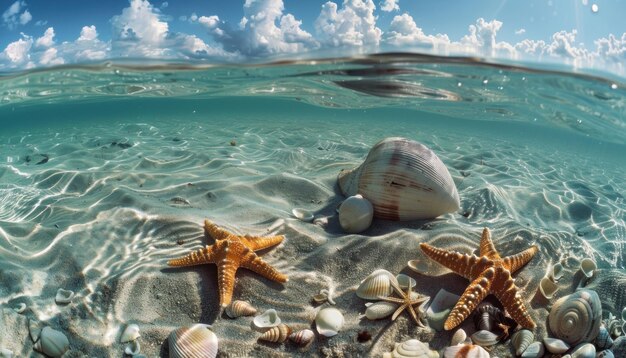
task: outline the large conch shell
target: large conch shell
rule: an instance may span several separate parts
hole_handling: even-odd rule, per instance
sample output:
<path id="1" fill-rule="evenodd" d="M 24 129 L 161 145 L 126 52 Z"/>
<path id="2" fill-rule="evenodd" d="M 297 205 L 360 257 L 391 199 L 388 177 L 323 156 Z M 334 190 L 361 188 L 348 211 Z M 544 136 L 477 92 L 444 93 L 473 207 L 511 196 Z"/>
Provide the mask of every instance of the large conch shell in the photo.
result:
<path id="1" fill-rule="evenodd" d="M 373 146 L 364 162 L 359 166 L 350 170 L 342 170 L 338 176 L 339 187 L 344 195 L 349 196 L 360 194 L 371 202 L 374 208 L 374 216 L 382 219 L 397 220 L 410 220 L 434 218 L 443 214 L 457 211 L 460 206 L 459 195 L 451 176 L 446 167 L 433 151 L 422 144 L 412 140 L 396 137 L 392 137 L 382 140 Z"/>
<path id="2" fill-rule="evenodd" d="M 548 323 L 553 336 L 558 338 L 573 346 L 580 343 L 593 341 L 598 335 L 602 317 L 601 303 L 598 295 L 595 291 L 587 289 L 581 289 L 571 294 L 561 298 L 555 302 L 548 317 Z"/>

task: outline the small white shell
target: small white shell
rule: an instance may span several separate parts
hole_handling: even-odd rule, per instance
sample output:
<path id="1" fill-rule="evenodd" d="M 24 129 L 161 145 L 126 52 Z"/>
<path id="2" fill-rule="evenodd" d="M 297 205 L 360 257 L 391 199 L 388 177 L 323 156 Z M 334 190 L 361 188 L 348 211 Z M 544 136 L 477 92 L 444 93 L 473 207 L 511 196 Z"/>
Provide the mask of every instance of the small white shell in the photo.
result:
<path id="1" fill-rule="evenodd" d="M 258 328 L 265 328 L 274 327 L 278 326 L 281 322 L 281 320 L 277 313 L 275 309 L 267 309 L 263 314 L 256 316 L 253 320 L 254 325 Z"/>
<path id="2" fill-rule="evenodd" d="M 551 353 L 557 354 L 561 354 L 569 350 L 570 346 L 566 343 L 563 341 L 559 339 L 545 337 L 543 340 L 546 350 Z"/>
<path id="3" fill-rule="evenodd" d="M 574 348 L 571 354 L 572 358 L 595 358 L 596 356 L 596 350 L 593 344 L 589 343 L 585 343 L 579 345 Z"/>
<path id="4" fill-rule="evenodd" d="M 136 340 L 135 340 L 131 342 L 126 346 L 124 351 L 126 355 L 135 356 L 139 354 L 141 349 L 139 342 Z"/>
<path id="5" fill-rule="evenodd" d="M 451 346 L 444 349 L 443 354 L 443 358 L 490 358 L 489 353 L 485 349 L 480 346 L 471 344 L 458 344 L 460 345 Z"/>
<path id="6" fill-rule="evenodd" d="M 466 333 L 463 329 L 460 328 L 456 330 L 451 339 L 450 345 L 452 346 L 463 343 L 467 338 L 467 334 Z"/>
<path id="7" fill-rule="evenodd" d="M 538 289 L 541 295 L 548 300 L 553 298 L 554 294 L 558 291 L 558 285 L 553 282 L 549 277 L 543 277 L 540 282 L 539 285 Z"/>
<path id="8" fill-rule="evenodd" d="M 601 303 L 598 295 L 595 291 L 586 289 L 580 289 L 569 295 L 561 298 L 555 302 L 548 317 L 548 324 L 553 336 L 562 340 L 571 345 L 575 345 L 582 342 L 590 342 L 598 336 L 602 315 Z"/>
<path id="9" fill-rule="evenodd" d="M 205 324 L 195 324 L 179 328 L 171 332 L 168 338 L 169 348 L 169 358 L 187 358 L 192 357 L 215 358 L 218 351 L 218 340 L 216 335 L 210 330 L 210 326 Z"/>
<path id="10" fill-rule="evenodd" d="M 18 303 L 14 310 L 17 313 L 22 313 L 26 311 L 27 305 L 26 304 L 22 302 L 23 303 Z"/>
<path id="11" fill-rule="evenodd" d="M 396 280 L 394 276 L 389 271 L 382 269 L 376 270 L 362 281 L 356 291 L 358 297 L 368 300 L 374 300 L 380 297 L 387 297 L 394 291 L 390 282 Z"/>
<path id="12" fill-rule="evenodd" d="M 75 294 L 73 291 L 60 288 L 59 288 L 56 295 L 55 300 L 56 304 L 66 304 L 70 303 Z"/>
<path id="13" fill-rule="evenodd" d="M 553 265 L 552 265 L 548 273 L 548 277 L 554 281 L 554 282 L 558 282 L 563 275 L 564 273 L 564 269 L 562 264 L 561 263 L 557 263 Z"/>
<path id="14" fill-rule="evenodd" d="M 257 313 L 257 309 L 252 306 L 249 302 L 240 300 L 234 300 L 230 305 L 226 307 L 225 312 L 230 318 L 235 318 L 243 316 L 252 316 Z"/>
<path id="15" fill-rule="evenodd" d="M 316 328 L 318 333 L 327 337 L 331 337 L 338 334 L 342 327 L 344 323 L 344 318 L 342 313 L 338 309 L 331 307 L 320 309 L 315 318 Z"/>
<path id="16" fill-rule="evenodd" d="M 33 345 L 33 349 L 42 353 L 48 356 L 55 358 L 61 357 L 69 348 L 69 342 L 66 336 L 62 332 L 58 331 L 46 326 L 41 331 L 38 341 Z"/>
<path id="17" fill-rule="evenodd" d="M 590 278 L 593 276 L 593 273 L 597 268 L 596 264 L 592 259 L 588 258 L 584 258 L 580 263 L 580 271 L 585 277 Z"/>
<path id="18" fill-rule="evenodd" d="M 534 335 L 531 331 L 526 329 L 522 329 L 514 333 L 511 339 L 513 345 L 517 356 L 521 356 L 528 346 L 532 343 L 534 339 Z"/>
<path id="19" fill-rule="evenodd" d="M 271 342 L 281 343 L 287 340 L 292 331 L 288 325 L 282 323 L 271 328 L 263 333 L 258 339 L 266 341 Z"/>
<path id="20" fill-rule="evenodd" d="M 443 329 L 444 323 L 449 313 L 460 298 L 460 296 L 450 293 L 444 289 L 440 289 L 426 310 L 426 316 L 429 323 L 432 328 L 438 331 L 442 331 Z"/>
<path id="21" fill-rule="evenodd" d="M 14 356 L 13 350 L 12 352 L 11 350 L 4 348 L 0 348 L 0 358 L 13 358 Z"/>
<path id="22" fill-rule="evenodd" d="M 365 312 L 365 317 L 370 320 L 375 320 L 385 318 L 389 316 L 396 311 L 399 306 L 398 304 L 392 302 L 380 301 L 375 303 L 366 303 L 367 308 Z"/>
<path id="23" fill-rule="evenodd" d="M 613 341 L 608 330 L 606 329 L 604 325 L 601 325 L 598 336 L 596 337 L 595 342 L 596 347 L 600 350 L 608 349 L 609 348 L 613 345 Z"/>
<path id="24" fill-rule="evenodd" d="M 596 354 L 596 358 L 615 358 L 614 353 L 610 350 L 606 349 L 601 351 Z"/>
<path id="25" fill-rule="evenodd" d="M 526 349 L 522 354 L 521 357 L 524 358 L 539 358 L 544 356 L 545 350 L 544 346 L 542 342 L 532 342 Z"/>
<path id="26" fill-rule="evenodd" d="M 415 339 L 411 339 L 401 343 L 396 343 L 393 351 L 389 353 L 385 353 L 387 357 L 396 358 L 408 358 L 412 357 L 427 358 L 438 358 L 439 356 L 437 352 L 429 349 L 428 344 Z"/>
<path id="27" fill-rule="evenodd" d="M 120 340 L 121 343 L 125 343 L 128 342 L 133 341 L 140 337 L 139 328 L 140 327 L 136 324 L 129 324 L 125 329 L 121 335 Z"/>
<path id="28" fill-rule="evenodd" d="M 305 329 L 292 333 L 289 337 L 289 339 L 295 343 L 300 346 L 306 346 L 312 342 L 315 337 L 315 335 L 313 331 L 309 329 Z"/>
<path id="29" fill-rule="evenodd" d="M 498 341 L 498 335 L 490 331 L 486 330 L 479 330 L 471 335 L 472 342 L 483 347 L 487 347 L 495 345 Z"/>
<path id="30" fill-rule="evenodd" d="M 416 280 L 409 276 L 404 274 L 399 274 L 395 277 L 398 283 L 400 288 L 405 289 L 409 287 L 410 284 L 411 286 L 412 287 L 416 287 Z"/>
<path id="31" fill-rule="evenodd" d="M 373 218 L 374 210 L 371 203 L 361 195 L 357 194 L 349 197 L 342 203 L 338 210 L 340 224 L 343 230 L 348 233 L 358 233 L 367 229 L 371 224 Z"/>
<path id="32" fill-rule="evenodd" d="M 293 216 L 302 221 L 307 222 L 312 222 L 315 218 L 314 214 L 310 211 L 305 209 L 299 208 L 293 208 L 292 211 Z"/>

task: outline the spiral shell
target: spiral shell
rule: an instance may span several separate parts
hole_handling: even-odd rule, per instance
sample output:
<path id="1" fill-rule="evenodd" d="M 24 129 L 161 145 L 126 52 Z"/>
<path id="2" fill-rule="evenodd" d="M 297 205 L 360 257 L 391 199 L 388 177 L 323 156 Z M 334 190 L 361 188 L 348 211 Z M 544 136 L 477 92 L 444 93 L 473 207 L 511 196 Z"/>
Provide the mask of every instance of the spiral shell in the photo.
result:
<path id="1" fill-rule="evenodd" d="M 515 350 L 517 356 L 521 356 L 522 354 L 533 341 L 534 339 L 534 335 L 531 331 L 526 329 L 522 329 L 514 333 L 511 340 Z"/>
<path id="2" fill-rule="evenodd" d="M 389 316 L 396 311 L 399 306 L 398 304 L 392 302 L 381 301 L 374 303 L 366 303 L 367 308 L 365 312 L 366 318 L 370 320 L 375 320 L 385 318 Z"/>
<path id="3" fill-rule="evenodd" d="M 489 358 L 490 356 L 486 350 L 480 346 L 471 344 L 458 344 L 460 345 L 451 346 L 444 349 L 443 354 L 443 358 Z"/>
<path id="4" fill-rule="evenodd" d="M 290 327 L 282 323 L 277 326 L 272 327 L 261 335 L 258 340 L 264 340 L 264 341 L 281 343 L 287 340 L 292 331 Z"/>
<path id="5" fill-rule="evenodd" d="M 393 291 L 391 281 L 396 281 L 396 279 L 388 270 L 380 269 L 376 270 L 362 281 L 356 291 L 358 297 L 369 300 L 374 300 L 380 297 L 388 297 Z"/>
<path id="6" fill-rule="evenodd" d="M 216 335 L 210 330 L 210 326 L 205 324 L 194 324 L 192 325 L 179 328 L 171 332 L 168 338 L 169 348 L 169 353 L 171 358 L 212 358 L 216 357 L 218 349 L 218 340 Z"/>
<path id="7" fill-rule="evenodd" d="M 383 357 L 398 358 L 407 358 L 411 357 L 428 358 L 439 358 L 438 352 L 430 350 L 428 344 L 423 343 L 420 341 L 415 339 L 411 339 L 401 343 L 396 343 L 393 351 L 389 353 L 385 353 Z"/>
<path id="8" fill-rule="evenodd" d="M 373 146 L 365 160 L 361 165 L 354 169 L 341 171 L 338 176 L 339 187 L 344 195 L 349 196 L 360 194 L 371 202 L 374 208 L 374 216 L 379 218 L 393 220 L 409 220 L 434 218 L 440 215 L 458 210 L 460 206 L 459 196 L 455 185 L 449 172 L 443 163 L 434 152 L 422 144 L 405 138 L 393 137 L 384 139 Z"/>
<path id="9" fill-rule="evenodd" d="M 289 335 L 289 339 L 295 343 L 300 346 L 306 346 L 312 342 L 315 337 L 315 335 L 313 331 L 309 329 L 304 329 L 293 333 Z"/>
<path id="10" fill-rule="evenodd" d="M 235 318 L 243 316 L 252 316 L 257 313 L 257 309 L 252 306 L 249 302 L 238 300 L 234 300 L 225 310 L 226 314 L 231 318 Z"/>
<path id="11" fill-rule="evenodd" d="M 571 345 L 575 345 L 584 342 L 589 342 L 595 339 L 598 335 L 601 321 L 602 312 L 600 299 L 595 291 L 586 289 L 581 289 L 570 295 L 561 298 L 555 302 L 548 317 L 548 322 L 550 329 L 554 336 L 566 342 Z"/>

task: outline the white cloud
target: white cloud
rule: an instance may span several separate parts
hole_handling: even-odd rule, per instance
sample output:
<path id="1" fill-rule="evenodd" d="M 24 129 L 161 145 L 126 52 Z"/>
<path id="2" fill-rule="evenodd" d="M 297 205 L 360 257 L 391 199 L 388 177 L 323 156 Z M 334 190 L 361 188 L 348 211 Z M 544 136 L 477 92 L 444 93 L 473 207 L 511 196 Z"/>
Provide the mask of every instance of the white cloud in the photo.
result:
<path id="1" fill-rule="evenodd" d="M 40 57 L 39 62 L 41 65 L 47 66 L 54 65 L 59 65 L 64 63 L 64 59 L 58 56 L 58 51 L 55 47 L 51 47 L 47 49 L 46 49 Z"/>
<path id="2" fill-rule="evenodd" d="M 121 14 L 113 17 L 111 21 L 113 28 L 112 46 L 116 54 L 122 56 L 156 57 L 163 56 L 167 53 L 167 49 L 163 47 L 168 31 L 168 23 L 161 20 L 157 11 L 147 0 L 130 0 L 130 6 L 123 9 Z"/>
<path id="3" fill-rule="evenodd" d="M 51 47 L 54 43 L 54 37 L 55 35 L 53 27 L 48 27 L 45 32 L 43 36 L 42 36 L 36 40 L 35 45 L 38 47 L 42 47 L 46 48 Z"/>
<path id="4" fill-rule="evenodd" d="M 394 46 L 401 47 L 405 46 L 420 47 L 431 49 L 444 48 L 451 43 L 447 35 L 438 34 L 436 35 L 426 35 L 421 28 L 418 28 L 414 20 L 409 14 L 405 13 L 405 14 L 395 16 L 392 21 L 387 32 L 384 35 L 384 39 L 385 43 Z"/>
<path id="5" fill-rule="evenodd" d="M 515 31 L 516 36 L 517 35 L 521 35 L 525 33 L 527 31 L 523 28 L 521 28 Z"/>
<path id="6" fill-rule="evenodd" d="M 160 8 L 164 9 L 168 7 L 169 5 L 170 4 L 166 1 L 162 3 L 160 7 Z"/>
<path id="7" fill-rule="evenodd" d="M 98 35 L 95 25 L 90 25 L 92 26 L 83 26 L 79 37 L 76 41 L 93 41 L 97 39 Z"/>
<path id="8" fill-rule="evenodd" d="M 219 25 L 220 21 L 219 17 L 215 15 L 213 15 L 208 17 L 206 16 L 202 16 L 198 18 L 197 19 L 198 23 L 202 24 L 204 26 L 209 29 L 213 29 Z"/>
<path id="9" fill-rule="evenodd" d="M 400 1 L 398 0 L 383 0 L 380 4 L 380 9 L 385 12 L 398 11 L 400 10 L 398 2 Z"/>
<path id="10" fill-rule="evenodd" d="M 487 22 L 483 18 L 479 18 L 476 23 L 469 26 L 469 34 L 462 37 L 460 42 L 462 46 L 466 47 L 467 52 L 475 52 L 482 55 L 491 57 L 498 56 L 510 57 L 514 55 L 515 51 L 514 46 L 506 42 L 497 42 L 496 37 L 497 33 L 501 28 L 503 24 L 501 21 L 495 20 Z"/>
<path id="11" fill-rule="evenodd" d="M 21 25 L 25 25 L 26 24 L 32 20 L 32 16 L 28 10 L 25 10 L 19 17 L 19 22 Z"/>
<path id="12" fill-rule="evenodd" d="M 3 12 L 2 17 L 3 23 L 11 30 L 15 28 L 19 25 L 24 25 L 31 21 L 32 16 L 26 7 L 27 5 L 25 1 L 21 0 L 17 0 L 12 4 Z"/>
<path id="13" fill-rule="evenodd" d="M 13 67 L 16 65 L 20 65 L 25 63 L 26 61 L 30 60 L 30 56 L 29 52 L 33 44 L 33 38 L 24 34 L 21 34 L 23 37 L 9 44 L 2 52 L 2 57 L 6 58 L 10 62 L 9 65 Z"/>
<path id="14" fill-rule="evenodd" d="M 47 25 L 48 21 L 46 20 L 37 20 L 39 21 L 35 22 L 35 26 L 43 26 Z"/>
<path id="15" fill-rule="evenodd" d="M 378 46 L 380 42 L 382 33 L 381 29 L 376 26 L 376 18 L 373 13 L 376 8 L 372 0 L 344 0 L 342 8 L 338 10 L 337 4 L 333 2 L 326 2 L 322 7 L 321 13 L 315 22 L 315 28 L 321 42 L 327 46 L 333 47 L 344 46 Z"/>

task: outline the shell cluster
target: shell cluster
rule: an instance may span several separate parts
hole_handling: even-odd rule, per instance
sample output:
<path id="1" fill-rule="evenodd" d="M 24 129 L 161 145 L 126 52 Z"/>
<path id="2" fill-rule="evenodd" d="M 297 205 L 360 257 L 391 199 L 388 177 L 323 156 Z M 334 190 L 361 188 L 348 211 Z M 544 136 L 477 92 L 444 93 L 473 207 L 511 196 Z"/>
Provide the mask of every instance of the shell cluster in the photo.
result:
<path id="1" fill-rule="evenodd" d="M 168 338 L 169 348 L 169 356 L 172 358 L 187 358 L 194 357 L 215 358 L 218 350 L 218 340 L 216 335 L 210 330 L 210 326 L 205 324 L 194 324 L 189 326 L 181 327 L 171 332 Z"/>

